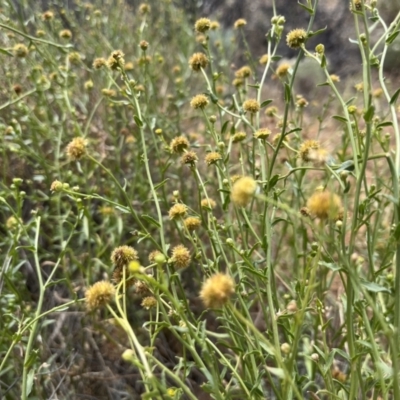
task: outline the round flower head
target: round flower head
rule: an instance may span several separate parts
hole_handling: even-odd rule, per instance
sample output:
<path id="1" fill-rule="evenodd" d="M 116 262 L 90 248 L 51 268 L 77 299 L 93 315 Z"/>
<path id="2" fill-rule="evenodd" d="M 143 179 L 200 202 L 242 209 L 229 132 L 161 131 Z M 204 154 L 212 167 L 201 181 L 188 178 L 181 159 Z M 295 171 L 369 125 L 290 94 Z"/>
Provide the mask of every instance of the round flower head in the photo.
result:
<path id="1" fill-rule="evenodd" d="M 196 32 L 200 33 L 204 33 L 208 31 L 211 27 L 211 21 L 207 18 L 201 18 L 195 22 L 195 28 Z"/>
<path id="2" fill-rule="evenodd" d="M 231 194 L 231 199 L 236 206 L 245 207 L 251 200 L 255 193 L 257 188 L 257 184 L 255 180 L 251 177 L 241 177 L 233 184 Z"/>
<path id="3" fill-rule="evenodd" d="M 286 63 L 282 63 L 281 66 L 280 64 L 276 70 L 276 76 L 279 76 L 277 77 L 282 78 L 286 77 L 289 72 L 290 68 L 291 68 L 290 64 Z"/>
<path id="4" fill-rule="evenodd" d="M 241 131 L 242 132 L 237 132 L 233 135 L 232 140 L 233 143 L 237 143 L 242 141 L 246 139 L 246 133 Z"/>
<path id="5" fill-rule="evenodd" d="M 299 155 L 301 159 L 305 162 L 307 162 L 311 161 L 310 154 L 311 152 L 319 149 L 321 144 L 317 141 L 313 140 L 308 140 L 304 142 L 300 145 L 299 151 Z"/>
<path id="6" fill-rule="evenodd" d="M 192 231 L 198 229 L 201 225 L 201 220 L 197 217 L 188 217 L 184 220 L 184 224 L 186 228 L 190 231 Z"/>
<path id="7" fill-rule="evenodd" d="M 248 99 L 250 100 L 246 100 L 243 104 L 243 109 L 245 112 L 256 113 L 260 110 L 260 105 L 258 101 L 254 99 Z"/>
<path id="8" fill-rule="evenodd" d="M 115 50 L 117 51 L 113 51 L 107 61 L 108 67 L 113 70 L 115 70 L 119 68 L 119 67 L 123 67 L 125 63 L 124 57 L 124 53 L 120 50 Z"/>
<path id="9" fill-rule="evenodd" d="M 321 219 L 337 219 L 339 216 L 342 209 L 342 205 L 339 196 L 335 194 L 328 191 L 317 191 L 308 199 L 307 203 L 307 207 L 310 213 L 315 216 Z"/>
<path id="10" fill-rule="evenodd" d="M 217 308 L 221 307 L 226 304 L 232 295 L 235 291 L 235 284 L 233 280 L 229 275 L 219 273 L 212 276 L 206 280 L 203 284 L 200 292 L 200 296 L 203 302 L 206 307 Z"/>
<path id="11" fill-rule="evenodd" d="M 190 252 L 186 247 L 182 245 L 177 245 L 179 246 L 175 246 L 172 250 L 172 255 L 171 260 L 177 269 L 178 268 L 186 268 L 190 263 Z"/>
<path id="12" fill-rule="evenodd" d="M 138 253 L 133 247 L 124 245 L 114 249 L 111 256 L 111 260 L 114 265 L 118 268 L 121 268 L 128 265 L 129 263 L 130 262 L 138 259 Z"/>
<path id="13" fill-rule="evenodd" d="M 217 161 L 221 160 L 222 159 L 222 155 L 220 153 L 216 152 L 209 152 L 205 157 L 205 161 L 207 165 L 211 165 L 217 163 Z"/>
<path id="14" fill-rule="evenodd" d="M 170 208 L 169 213 L 169 217 L 172 221 L 172 219 L 180 218 L 185 216 L 187 212 L 187 206 L 184 204 L 180 203 L 176 203 Z"/>
<path id="15" fill-rule="evenodd" d="M 199 71 L 203 68 L 204 69 L 206 68 L 209 62 L 209 60 L 205 54 L 200 52 L 198 52 L 193 54 L 189 60 L 189 65 L 193 71 Z"/>
<path id="16" fill-rule="evenodd" d="M 267 64 L 269 59 L 269 55 L 267 54 L 265 54 L 260 57 L 259 62 L 261 65 L 265 65 Z"/>
<path id="17" fill-rule="evenodd" d="M 188 139 L 184 136 L 179 136 L 172 139 L 172 141 L 170 143 L 170 148 L 173 153 L 182 153 L 190 147 Z"/>
<path id="18" fill-rule="evenodd" d="M 63 29 L 65 30 L 61 30 L 59 33 L 60 38 L 67 39 L 71 39 L 72 35 L 71 31 L 67 29 Z"/>
<path id="19" fill-rule="evenodd" d="M 212 30 L 216 30 L 220 28 L 220 25 L 218 21 L 211 21 L 210 28 Z"/>
<path id="20" fill-rule="evenodd" d="M 246 78 L 251 76 L 252 72 L 251 68 L 248 66 L 243 66 L 235 72 L 235 77 L 238 78 L 242 78 L 240 79 Z"/>
<path id="21" fill-rule="evenodd" d="M 195 152 L 191 151 L 187 151 L 189 152 L 184 153 L 181 158 L 181 163 L 183 164 L 187 164 L 193 166 L 198 160 L 198 158 Z"/>
<path id="22" fill-rule="evenodd" d="M 86 154 L 86 150 L 87 142 L 86 140 L 80 137 L 76 137 L 67 145 L 66 152 L 68 157 L 74 160 L 78 160 L 83 157 L 82 156 Z"/>
<path id="23" fill-rule="evenodd" d="M 155 297 L 153 296 L 150 296 L 143 298 L 141 305 L 144 308 L 148 310 L 156 306 L 157 305 L 157 301 Z"/>
<path id="24" fill-rule="evenodd" d="M 264 128 L 257 130 L 254 134 L 254 136 L 255 138 L 264 140 L 268 138 L 270 136 L 271 132 L 268 128 Z"/>
<path id="25" fill-rule="evenodd" d="M 141 5 L 140 3 L 139 10 L 140 14 L 145 15 L 149 13 L 150 13 L 151 9 L 150 5 L 146 4 L 147 3 L 142 3 Z"/>
<path id="26" fill-rule="evenodd" d="M 72 64 L 76 65 L 80 63 L 81 61 L 81 57 L 80 53 L 76 52 L 72 52 L 68 54 L 68 61 Z"/>
<path id="27" fill-rule="evenodd" d="M 212 199 L 210 198 L 206 198 L 201 200 L 201 207 L 207 209 L 211 210 L 215 208 L 216 206 L 216 202 Z"/>
<path id="28" fill-rule="evenodd" d="M 307 38 L 307 32 L 303 29 L 294 29 L 288 33 L 286 38 L 287 44 L 290 48 L 294 48 L 294 49 L 298 48 L 303 44 L 304 44 Z"/>
<path id="29" fill-rule="evenodd" d="M 85 302 L 88 310 L 93 310 L 100 307 L 104 306 L 112 301 L 115 295 L 115 291 L 114 287 L 110 282 L 106 281 L 100 281 L 95 283 L 95 284 L 88 288 L 85 294 Z"/>
<path id="30" fill-rule="evenodd" d="M 21 44 L 17 44 L 13 47 L 13 51 L 16 57 L 21 58 L 25 58 L 28 54 L 29 52 L 28 47 L 23 44 L 19 43 Z"/>
<path id="31" fill-rule="evenodd" d="M 202 94 L 200 94 L 193 97 L 190 103 L 190 106 L 194 109 L 201 109 L 205 108 L 208 104 L 209 103 L 207 98 L 208 97 Z"/>
<path id="32" fill-rule="evenodd" d="M 246 25 L 247 23 L 247 21 L 245 19 L 241 18 L 237 20 L 236 20 L 234 24 L 234 28 L 237 29 L 238 29 Z"/>
<path id="33" fill-rule="evenodd" d="M 51 11 L 47 11 L 42 14 L 42 20 L 44 21 L 48 21 L 53 19 L 54 17 L 54 13 Z"/>
<path id="34" fill-rule="evenodd" d="M 64 188 L 64 187 L 63 183 L 57 180 L 53 181 L 50 187 L 50 190 L 53 192 L 61 192 Z"/>
<path id="35" fill-rule="evenodd" d="M 93 62 L 93 68 L 98 69 L 100 69 L 107 65 L 107 61 L 103 58 L 96 58 Z"/>

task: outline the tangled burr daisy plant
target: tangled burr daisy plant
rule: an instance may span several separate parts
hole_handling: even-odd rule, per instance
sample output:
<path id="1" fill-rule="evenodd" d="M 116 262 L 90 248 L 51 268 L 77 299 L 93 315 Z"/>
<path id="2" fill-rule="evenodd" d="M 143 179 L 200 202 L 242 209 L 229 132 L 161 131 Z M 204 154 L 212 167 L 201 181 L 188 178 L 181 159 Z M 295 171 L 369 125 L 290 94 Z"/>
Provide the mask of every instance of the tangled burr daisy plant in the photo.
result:
<path id="1" fill-rule="evenodd" d="M 1 8 L 2 99 L 0 104 L 1 158 L 0 208 L 2 233 L 0 243 L 0 395 L 8 399 L 98 398 L 279 400 L 324 399 L 400 400 L 400 231 L 400 159 L 399 92 L 395 73 L 400 15 L 393 1 L 362 0 L 343 2 L 273 0 L 269 2 L 164 0 L 118 1 L 76 1 L 68 8 L 63 0 L 51 0 L 48 11 L 35 1 L 3 2 Z M 239 11 L 244 18 L 232 18 L 231 8 Z"/>

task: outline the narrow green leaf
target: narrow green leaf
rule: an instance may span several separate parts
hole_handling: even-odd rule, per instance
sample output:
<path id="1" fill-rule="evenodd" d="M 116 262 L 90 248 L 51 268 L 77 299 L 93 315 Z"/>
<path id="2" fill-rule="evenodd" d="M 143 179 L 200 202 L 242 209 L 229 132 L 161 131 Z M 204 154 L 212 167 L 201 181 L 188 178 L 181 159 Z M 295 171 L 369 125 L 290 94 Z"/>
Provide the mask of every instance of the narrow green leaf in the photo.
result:
<path id="1" fill-rule="evenodd" d="M 35 373 L 34 369 L 32 369 L 28 372 L 27 381 L 26 395 L 27 395 L 28 397 L 32 390 Z"/>
<path id="2" fill-rule="evenodd" d="M 364 120 L 367 122 L 371 122 L 374 115 L 375 110 L 374 106 L 371 105 L 368 109 L 364 114 Z"/>
<path id="3" fill-rule="evenodd" d="M 324 54 L 323 53 L 321 60 L 321 68 L 325 68 L 327 64 L 326 58 Z"/>
<path id="4" fill-rule="evenodd" d="M 397 37 L 400 32 L 400 30 L 397 30 L 395 31 L 388 36 L 386 40 L 386 44 L 391 44 Z"/>
<path id="5" fill-rule="evenodd" d="M 297 4 L 304 9 L 311 15 L 314 15 L 314 10 L 311 8 L 299 2 Z"/>
<path id="6" fill-rule="evenodd" d="M 156 190 L 164 185 L 169 179 L 168 177 L 167 179 L 166 179 L 159 183 L 154 186 L 154 190 Z"/>
<path id="7" fill-rule="evenodd" d="M 383 128 L 384 127 L 391 126 L 393 125 L 391 121 L 387 121 L 383 122 L 377 125 L 376 128 L 377 129 Z"/>
<path id="8" fill-rule="evenodd" d="M 380 292 L 384 292 L 391 293 L 391 291 L 387 288 L 374 282 L 371 282 L 361 279 L 360 280 L 361 285 L 367 289 L 368 291 L 376 293 Z"/>
<path id="9" fill-rule="evenodd" d="M 390 104 L 392 105 L 392 104 L 396 103 L 397 100 L 400 93 L 400 88 L 396 90 L 396 91 L 393 95 L 390 100 Z"/>
<path id="10" fill-rule="evenodd" d="M 14 57 L 13 53 L 12 53 L 5 49 L 1 48 L 0 49 L 0 53 L 13 57 Z"/>
<path id="11" fill-rule="evenodd" d="M 327 29 L 327 25 L 326 27 L 318 30 L 314 32 L 315 31 L 311 31 L 308 33 L 308 37 L 312 37 L 320 34 L 326 30 Z"/>
<path id="12" fill-rule="evenodd" d="M 141 119 L 136 115 L 134 115 L 134 119 L 137 126 L 142 127 L 143 127 L 143 123 Z"/>
<path id="13" fill-rule="evenodd" d="M 260 107 L 263 108 L 270 104 L 270 102 L 271 104 L 273 100 L 271 99 L 267 99 L 269 100 L 266 100 L 262 102 Z"/>
<path id="14" fill-rule="evenodd" d="M 154 225 L 159 228 L 161 227 L 161 226 L 158 221 L 157 221 L 152 217 L 148 215 L 141 215 L 142 218 L 147 222 Z"/>
<path id="15" fill-rule="evenodd" d="M 331 117 L 341 122 L 347 123 L 347 119 L 344 117 L 337 115 L 333 115 L 335 116 Z"/>
<path id="16" fill-rule="evenodd" d="M 226 121 L 223 125 L 221 129 L 221 135 L 224 135 L 227 130 L 228 126 L 230 121 Z"/>

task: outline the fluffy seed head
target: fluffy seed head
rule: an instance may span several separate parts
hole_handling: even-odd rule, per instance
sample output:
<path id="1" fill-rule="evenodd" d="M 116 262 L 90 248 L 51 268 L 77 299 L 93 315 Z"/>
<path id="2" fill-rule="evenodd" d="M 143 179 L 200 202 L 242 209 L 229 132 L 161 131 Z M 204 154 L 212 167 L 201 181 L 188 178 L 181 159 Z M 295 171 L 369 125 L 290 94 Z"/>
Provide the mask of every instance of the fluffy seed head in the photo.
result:
<path id="1" fill-rule="evenodd" d="M 208 31 L 211 27 L 211 21 L 207 18 L 201 18 L 197 20 L 195 24 L 195 28 L 196 32 L 200 33 L 204 33 Z"/>
<path id="2" fill-rule="evenodd" d="M 121 268 L 126 266 L 130 263 L 128 262 L 134 261 L 138 259 L 138 254 L 136 250 L 132 247 L 130 246 L 124 245 L 118 247 L 114 249 L 111 255 L 111 260 L 114 265 L 118 268 Z"/>
<path id="3" fill-rule="evenodd" d="M 81 158 L 86 154 L 86 150 L 87 142 L 86 140 L 80 137 L 76 137 L 68 144 L 66 150 L 67 156 L 71 159 L 75 160 L 79 160 Z"/>
<path id="4" fill-rule="evenodd" d="M 236 206 L 245 207 L 250 201 L 255 193 L 257 188 L 257 184 L 255 180 L 251 177 L 242 177 L 235 181 L 232 187 L 231 195 L 231 199 Z"/>
<path id="5" fill-rule="evenodd" d="M 206 68 L 209 62 L 209 60 L 205 54 L 200 52 L 198 52 L 193 54 L 189 60 L 189 65 L 193 71 L 199 71 L 203 68 L 204 69 Z"/>
<path id="6" fill-rule="evenodd" d="M 243 104 L 243 109 L 245 112 L 256 113 L 260 110 L 260 105 L 258 101 L 254 99 L 247 99 Z"/>
<path id="7" fill-rule="evenodd" d="M 288 33 L 286 38 L 287 44 L 290 48 L 294 48 L 294 49 L 298 48 L 303 44 L 304 44 L 307 38 L 307 32 L 303 29 L 294 29 Z"/>
<path id="8" fill-rule="evenodd" d="M 115 290 L 113 285 L 108 281 L 100 281 L 95 283 L 95 284 L 88 288 L 85 294 L 85 300 L 86 306 L 88 310 L 93 310 L 97 308 L 101 307 L 111 302 L 115 295 Z"/>
<path id="9" fill-rule="evenodd" d="M 186 247 L 182 245 L 177 245 L 179 246 L 175 246 L 172 250 L 172 255 L 171 260 L 177 269 L 178 268 L 186 268 L 190 263 L 190 252 Z"/>
<path id="10" fill-rule="evenodd" d="M 200 297 L 206 307 L 219 308 L 226 304 L 232 295 L 235 291 L 235 284 L 232 278 L 228 275 L 220 273 L 217 273 L 206 280 L 203 284 L 200 293 Z"/>
<path id="11" fill-rule="evenodd" d="M 188 209 L 186 205 L 181 203 L 176 203 L 170 208 L 169 213 L 169 217 L 171 220 L 174 219 L 181 218 L 185 216 L 187 212 L 187 208 Z"/>
<path id="12" fill-rule="evenodd" d="M 201 109 L 205 108 L 208 104 L 209 103 L 207 98 L 208 97 L 202 94 L 200 94 L 193 97 L 190 103 L 190 106 L 194 109 Z"/>
<path id="13" fill-rule="evenodd" d="M 339 216 L 342 209 L 342 205 L 339 196 L 331 192 L 327 191 L 317 191 L 308 199 L 307 203 L 307 207 L 311 214 L 321 219 L 337 219 Z"/>

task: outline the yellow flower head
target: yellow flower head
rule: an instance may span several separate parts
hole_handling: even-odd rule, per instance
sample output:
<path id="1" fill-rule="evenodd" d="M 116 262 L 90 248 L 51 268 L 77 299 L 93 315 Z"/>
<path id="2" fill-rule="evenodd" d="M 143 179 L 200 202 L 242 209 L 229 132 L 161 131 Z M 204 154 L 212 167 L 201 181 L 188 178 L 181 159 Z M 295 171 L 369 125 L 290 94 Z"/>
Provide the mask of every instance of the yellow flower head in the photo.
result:
<path id="1" fill-rule="evenodd" d="M 113 285 L 109 282 L 104 280 L 95 283 L 95 284 L 88 288 L 85 294 L 85 300 L 88 310 L 93 310 L 97 308 L 101 307 L 111 302 L 115 295 L 115 290 Z"/>
<path id="2" fill-rule="evenodd" d="M 209 62 L 209 60 L 205 54 L 200 52 L 198 52 L 193 54 L 189 60 L 189 65 L 193 71 L 199 71 L 206 68 Z"/>
<path id="3" fill-rule="evenodd" d="M 66 152 L 68 157 L 74 160 L 78 160 L 83 157 L 86 153 L 86 151 L 87 141 L 84 139 L 80 137 L 76 137 L 67 145 Z"/>
<path id="4" fill-rule="evenodd" d="M 304 44 L 307 38 L 307 32 L 303 29 L 294 29 L 288 33 L 286 40 L 289 47 L 294 49 L 298 48 L 303 44 Z"/>
<path id="5" fill-rule="evenodd" d="M 136 250 L 132 247 L 130 246 L 124 245 L 114 249 L 111 256 L 111 260 L 114 265 L 118 268 L 121 268 L 129 264 L 129 262 L 133 261 L 138 259 L 138 254 Z"/>
<path id="6" fill-rule="evenodd" d="M 327 191 L 317 191 L 308 199 L 307 203 L 307 207 L 310 213 L 315 216 L 321 219 L 337 219 L 339 216 L 342 209 L 342 204 L 339 196 L 334 193 Z"/>
<path id="7" fill-rule="evenodd" d="M 186 268 L 190 263 L 190 252 L 186 247 L 182 245 L 177 245 L 179 246 L 175 246 L 172 250 L 172 255 L 171 260 L 177 269 L 178 268 Z"/>
<path id="8" fill-rule="evenodd" d="M 226 303 L 227 303 L 232 294 L 235 292 L 235 285 L 233 279 L 229 275 L 218 273 L 209 278 L 203 283 L 202 288 L 200 292 L 200 296 L 203 302 L 206 307 L 217 308 L 222 307 Z"/>
<path id="9" fill-rule="evenodd" d="M 250 202 L 255 193 L 257 188 L 257 184 L 255 180 L 251 177 L 241 177 L 233 184 L 231 194 L 231 199 L 233 203 L 237 206 L 244 207 Z"/>

